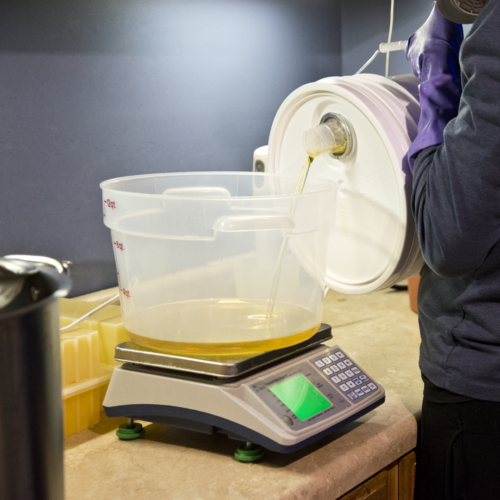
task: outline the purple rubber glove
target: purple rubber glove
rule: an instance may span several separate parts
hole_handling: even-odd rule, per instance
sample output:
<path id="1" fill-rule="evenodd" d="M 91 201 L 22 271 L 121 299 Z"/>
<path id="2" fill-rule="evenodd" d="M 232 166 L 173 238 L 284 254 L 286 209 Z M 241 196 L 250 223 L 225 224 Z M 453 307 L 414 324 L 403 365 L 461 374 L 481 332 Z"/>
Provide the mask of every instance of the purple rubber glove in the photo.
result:
<path id="1" fill-rule="evenodd" d="M 431 14 L 424 24 L 409 38 L 406 55 L 414 73 L 422 81 L 419 87 L 421 114 L 418 125 L 418 135 L 410 147 L 408 154 L 409 165 L 412 172 L 416 156 L 423 148 L 443 143 L 443 132 L 448 122 L 457 116 L 462 89 L 460 78 L 459 53 L 460 47 L 463 40 L 463 30 L 461 25 L 450 22 L 442 15 L 434 3 Z"/>

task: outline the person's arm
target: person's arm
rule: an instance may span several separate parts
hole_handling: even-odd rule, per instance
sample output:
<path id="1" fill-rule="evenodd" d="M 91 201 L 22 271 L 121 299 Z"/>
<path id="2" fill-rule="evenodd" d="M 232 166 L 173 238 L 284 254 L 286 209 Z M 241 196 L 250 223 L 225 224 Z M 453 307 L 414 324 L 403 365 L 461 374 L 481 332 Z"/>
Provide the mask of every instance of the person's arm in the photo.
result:
<path id="1" fill-rule="evenodd" d="M 412 205 L 420 243 L 425 261 L 434 272 L 445 277 L 459 276 L 473 271 L 479 267 L 491 249 L 500 239 L 500 1 L 490 1 L 475 22 L 469 35 L 462 45 L 460 61 L 464 85 L 460 102 L 458 116 L 450 121 L 444 130 L 443 143 L 424 148 L 415 154 Z"/>

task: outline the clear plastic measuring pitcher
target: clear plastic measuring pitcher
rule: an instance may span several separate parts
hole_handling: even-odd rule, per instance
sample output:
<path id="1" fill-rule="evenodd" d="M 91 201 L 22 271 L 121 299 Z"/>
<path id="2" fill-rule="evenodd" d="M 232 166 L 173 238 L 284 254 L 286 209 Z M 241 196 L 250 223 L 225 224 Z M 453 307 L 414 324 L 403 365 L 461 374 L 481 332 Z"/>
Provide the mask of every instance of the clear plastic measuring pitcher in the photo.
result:
<path id="1" fill-rule="evenodd" d="M 117 270 L 124 324 L 132 340 L 144 346 L 172 353 L 198 355 L 244 354 L 271 350 L 295 344 L 312 336 L 320 326 L 325 282 L 328 235 L 335 220 L 336 182 L 315 178 L 308 179 L 302 194 L 293 195 L 297 178 L 288 175 L 234 172 L 197 172 L 145 175 L 112 179 L 102 183 L 105 225 L 110 228 Z"/>

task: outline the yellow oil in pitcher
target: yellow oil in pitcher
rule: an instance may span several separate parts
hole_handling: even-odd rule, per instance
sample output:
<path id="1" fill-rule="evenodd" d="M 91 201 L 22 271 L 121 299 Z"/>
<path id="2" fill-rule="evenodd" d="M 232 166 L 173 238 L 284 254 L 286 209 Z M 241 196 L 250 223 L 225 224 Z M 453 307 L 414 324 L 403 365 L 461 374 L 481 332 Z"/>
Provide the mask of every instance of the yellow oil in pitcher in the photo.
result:
<path id="1" fill-rule="evenodd" d="M 268 351 L 290 346 L 309 339 L 319 328 L 319 323 L 311 327 L 317 321 L 313 312 L 306 308 L 289 304 L 277 303 L 274 308 L 273 318 L 270 322 L 267 315 L 268 301 L 248 301 L 232 299 L 214 301 L 206 299 L 167 304 L 148 309 L 137 315 L 132 323 L 124 322 L 131 339 L 141 345 L 153 349 L 176 354 L 194 356 L 239 356 Z"/>

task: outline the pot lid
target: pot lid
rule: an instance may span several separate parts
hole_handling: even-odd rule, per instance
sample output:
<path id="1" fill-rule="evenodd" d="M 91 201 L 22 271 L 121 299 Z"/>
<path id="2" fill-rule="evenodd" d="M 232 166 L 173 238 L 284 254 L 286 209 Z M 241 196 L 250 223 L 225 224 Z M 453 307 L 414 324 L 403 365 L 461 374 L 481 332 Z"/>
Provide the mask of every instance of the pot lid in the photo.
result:
<path id="1" fill-rule="evenodd" d="M 13 255 L 0 258 L 0 312 L 6 313 L 23 308 L 51 296 L 63 297 L 68 293 L 70 285 L 65 266 L 56 260 L 47 257 Z"/>

